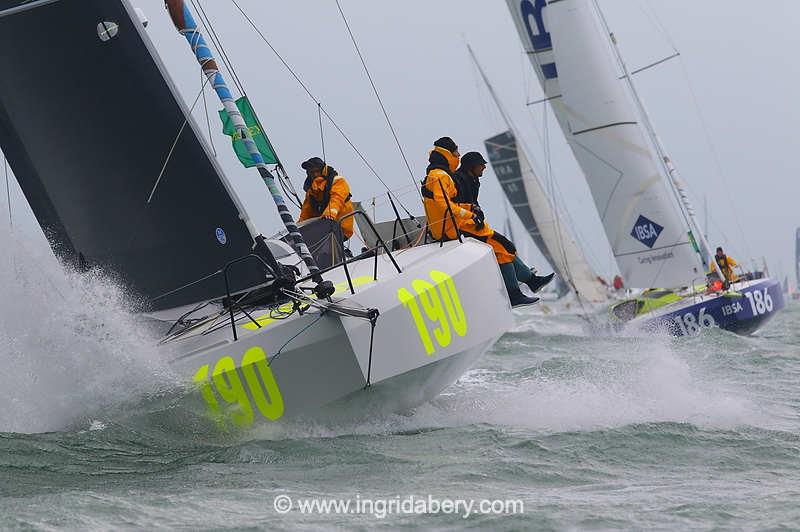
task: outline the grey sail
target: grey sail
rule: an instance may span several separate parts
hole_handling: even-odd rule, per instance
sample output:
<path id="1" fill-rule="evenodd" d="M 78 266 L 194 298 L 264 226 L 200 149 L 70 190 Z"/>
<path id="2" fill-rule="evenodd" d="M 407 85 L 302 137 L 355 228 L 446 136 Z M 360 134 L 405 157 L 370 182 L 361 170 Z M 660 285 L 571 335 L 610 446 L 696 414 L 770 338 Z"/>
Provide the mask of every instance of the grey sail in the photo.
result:
<path id="1" fill-rule="evenodd" d="M 250 253 L 254 237 L 221 172 L 189 118 L 149 204 L 148 199 L 179 131 L 186 122 L 189 113 L 161 64 L 146 33 L 127 0 L 0 0 L 0 56 L 4 73 L 0 78 L 0 144 L 26 197 L 57 255 L 66 262 L 85 267 L 97 266 L 114 273 L 153 309 L 169 308 L 225 295 L 225 281 L 220 275 L 165 297 L 159 297 L 221 269 L 230 261 Z M 264 282 L 260 267 L 238 267 L 231 272 L 232 289 L 243 289 Z"/>

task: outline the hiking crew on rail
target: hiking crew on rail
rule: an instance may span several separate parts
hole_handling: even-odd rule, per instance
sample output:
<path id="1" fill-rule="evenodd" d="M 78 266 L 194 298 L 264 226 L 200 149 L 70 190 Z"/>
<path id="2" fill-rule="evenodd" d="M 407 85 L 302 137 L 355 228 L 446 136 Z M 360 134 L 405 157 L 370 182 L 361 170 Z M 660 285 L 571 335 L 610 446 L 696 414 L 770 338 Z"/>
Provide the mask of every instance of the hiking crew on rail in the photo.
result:
<path id="1" fill-rule="evenodd" d="M 484 214 L 477 202 L 477 187 L 474 187 L 474 196 L 465 197 L 469 192 L 465 188 L 460 192 L 453 178 L 459 167 L 460 155 L 456 144 L 450 137 L 442 137 L 436 141 L 429 155 L 429 164 L 426 177 L 422 184 L 421 190 L 429 229 L 434 239 L 451 240 L 457 238 L 457 229 L 465 236 L 478 239 L 490 245 L 495 253 L 512 306 L 531 304 L 537 302 L 539 298 L 524 296 L 519 287 L 519 283 L 527 284 L 533 292 L 537 291 L 553 278 L 553 274 L 543 277 L 539 276 L 517 256 L 514 244 L 503 235 L 495 231 L 486 223 Z M 463 174 L 477 181 L 485 168 L 485 161 L 479 153 L 480 162 L 472 153 L 468 159 L 472 167 L 463 169 Z M 459 201 L 463 199 L 469 199 L 475 201 Z"/>

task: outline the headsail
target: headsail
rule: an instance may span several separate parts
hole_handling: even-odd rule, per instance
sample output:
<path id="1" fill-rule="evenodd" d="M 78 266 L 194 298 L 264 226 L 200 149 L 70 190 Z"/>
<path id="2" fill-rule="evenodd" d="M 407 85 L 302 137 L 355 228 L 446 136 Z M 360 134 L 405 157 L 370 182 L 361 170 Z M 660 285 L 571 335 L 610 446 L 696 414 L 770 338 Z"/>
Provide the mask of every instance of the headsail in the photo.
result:
<path id="1" fill-rule="evenodd" d="M 587 179 L 605 230 L 626 285 L 630 287 L 669 287 L 687 284 L 704 275 L 699 259 L 689 236 L 689 226 L 671 197 L 666 180 L 654 157 L 634 105 L 617 75 L 617 69 L 608 40 L 589 0 L 507 0 L 510 9 L 526 51 L 570 146 Z"/>
<path id="2" fill-rule="evenodd" d="M 557 218 L 550 202 L 523 150 L 518 149 L 516 140 L 511 130 L 485 140 L 488 157 L 506 196 L 528 232 L 546 259 L 558 273 L 559 277 L 571 283 L 580 296 L 592 301 L 604 301 L 607 297 L 606 291 L 599 283 L 595 274 L 566 228 Z"/>
<path id="3" fill-rule="evenodd" d="M 56 253 L 71 263 L 110 269 L 155 308 L 168 308 L 225 295 L 224 279 L 217 277 L 156 300 L 161 295 L 213 273 L 230 261 L 250 253 L 254 234 L 247 224 L 246 214 L 210 154 L 128 0 L 77 0 L 43 1 L 0 0 L 0 55 L 6 75 L 0 76 L 0 142 L 24 193 Z M 259 269 L 240 268 L 232 274 L 233 289 L 243 289 L 265 281 Z M 164 172 L 150 204 L 148 198 L 163 166 Z M 164 167 L 174 141 L 184 122 L 186 126 Z"/>

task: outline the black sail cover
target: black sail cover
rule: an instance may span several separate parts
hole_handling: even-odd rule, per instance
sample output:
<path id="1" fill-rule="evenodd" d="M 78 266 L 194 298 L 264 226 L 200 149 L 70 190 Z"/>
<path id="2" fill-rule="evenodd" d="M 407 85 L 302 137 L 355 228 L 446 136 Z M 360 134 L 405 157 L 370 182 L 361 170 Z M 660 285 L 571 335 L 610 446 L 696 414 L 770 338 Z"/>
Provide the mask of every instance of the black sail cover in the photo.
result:
<path id="1" fill-rule="evenodd" d="M 552 265 L 556 264 L 543 238 L 535 220 L 523 182 L 522 171 L 518 154 L 516 140 L 514 136 L 509 130 L 488 139 L 484 142 L 490 163 L 509 202 L 514 209 L 523 225 L 546 260 Z M 559 276 L 557 280 L 556 290 L 560 297 L 570 290 Z"/>
<path id="2" fill-rule="evenodd" d="M 254 240 L 222 181 L 219 169 L 190 121 L 179 138 L 150 204 L 148 198 L 188 112 L 153 50 L 146 31 L 127 0 L 0 0 L 0 146 L 55 253 L 65 262 L 88 267 L 98 266 L 115 274 L 154 311 L 209 299 L 226 294 L 222 275 L 166 296 L 162 295 L 215 272 L 232 260 L 249 254 Z M 263 282 L 264 276 L 258 267 L 231 269 L 232 289 L 243 289 Z"/>

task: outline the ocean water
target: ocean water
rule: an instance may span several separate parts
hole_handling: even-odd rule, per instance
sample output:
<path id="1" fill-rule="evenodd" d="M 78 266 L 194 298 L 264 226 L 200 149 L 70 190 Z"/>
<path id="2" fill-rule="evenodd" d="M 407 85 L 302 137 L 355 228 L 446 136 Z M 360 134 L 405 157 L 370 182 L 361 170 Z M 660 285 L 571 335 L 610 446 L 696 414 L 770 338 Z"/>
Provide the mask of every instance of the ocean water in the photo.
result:
<path id="1" fill-rule="evenodd" d="M 12 236 L 3 237 L 16 253 L 0 258 L 0 338 L 4 407 L 0 411 L 0 529 L 266 529 L 395 528 L 520 530 L 642 529 L 675 530 L 800 528 L 800 306 L 792 304 L 756 337 L 744 338 L 716 330 L 688 340 L 654 336 L 603 336 L 587 333 L 579 317 L 530 309 L 518 314 L 516 326 L 463 378 L 430 403 L 408 413 L 348 422 L 279 425 L 230 438 L 187 431 L 169 405 L 185 390 L 149 346 L 155 339 L 128 311 L 130 303 L 116 286 L 98 275 L 80 276 L 63 272 L 47 253 Z M 350 500 L 348 511 L 303 513 L 300 500 Z M 445 501 L 489 502 L 485 512 L 446 508 Z M 292 510 L 284 514 L 276 510 L 276 497 L 292 498 Z"/>

